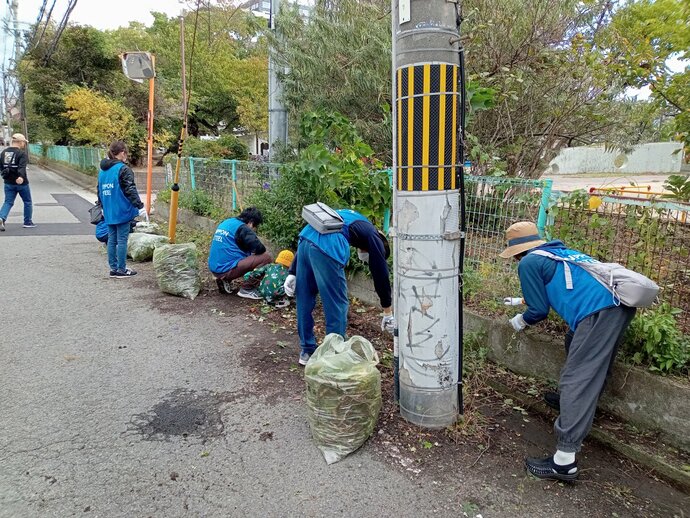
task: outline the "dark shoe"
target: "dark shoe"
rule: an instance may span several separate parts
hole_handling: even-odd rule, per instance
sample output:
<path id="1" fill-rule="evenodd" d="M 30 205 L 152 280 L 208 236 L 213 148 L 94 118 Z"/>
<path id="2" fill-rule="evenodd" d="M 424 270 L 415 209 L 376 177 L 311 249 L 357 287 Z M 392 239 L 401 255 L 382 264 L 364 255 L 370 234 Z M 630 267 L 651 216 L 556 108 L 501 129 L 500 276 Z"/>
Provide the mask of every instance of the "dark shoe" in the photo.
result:
<path id="1" fill-rule="evenodd" d="M 116 278 L 117 276 L 117 270 L 111 270 L 109 275 L 111 279 L 112 278 Z"/>
<path id="2" fill-rule="evenodd" d="M 243 288 L 239 290 L 238 295 L 240 297 L 255 300 L 260 300 L 264 298 L 255 290 L 248 290 Z"/>
<path id="3" fill-rule="evenodd" d="M 137 275 L 137 272 L 128 268 L 127 269 L 123 271 L 119 270 L 115 272 L 115 278 L 128 278 Z"/>
<path id="4" fill-rule="evenodd" d="M 232 293 L 232 290 L 230 282 L 224 280 L 218 279 L 216 279 L 217 286 L 219 291 L 221 294 L 228 295 Z"/>
<path id="5" fill-rule="evenodd" d="M 527 458 L 525 464 L 527 471 L 532 475 L 540 479 L 548 479 L 566 481 L 573 481 L 577 479 L 578 475 L 577 462 L 564 466 L 556 465 L 553 460 L 552 456 L 543 459 Z"/>
<path id="6" fill-rule="evenodd" d="M 26 228 L 34 228 L 37 226 L 32 222 L 28 222 L 30 223 L 24 223 L 23 227 Z"/>
<path id="7" fill-rule="evenodd" d="M 6 230 L 5 225 L 5 220 L 1 218 L 0 219 L 0 231 L 4 231 Z"/>
<path id="8" fill-rule="evenodd" d="M 560 393 L 556 392 L 549 391 L 549 392 L 544 393 L 543 399 L 547 406 L 548 406 L 555 410 L 560 411 Z"/>

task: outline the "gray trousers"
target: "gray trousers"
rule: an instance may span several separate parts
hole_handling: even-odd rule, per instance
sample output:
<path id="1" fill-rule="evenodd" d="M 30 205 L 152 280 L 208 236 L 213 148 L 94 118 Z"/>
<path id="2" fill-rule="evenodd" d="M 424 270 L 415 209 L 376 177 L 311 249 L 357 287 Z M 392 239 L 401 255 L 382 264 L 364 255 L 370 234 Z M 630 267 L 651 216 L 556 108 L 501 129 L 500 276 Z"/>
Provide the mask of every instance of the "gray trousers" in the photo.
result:
<path id="1" fill-rule="evenodd" d="M 591 429 L 599 397 L 605 385 L 607 374 L 612 367 L 617 350 L 627 328 L 637 309 L 624 306 L 620 306 L 602 310 L 582 320 L 578 325 L 569 344 L 566 361 L 561 372 L 559 384 L 560 398 L 560 414 L 554 426 L 558 441 L 557 449 L 566 452 L 578 452 L 585 438 Z"/>

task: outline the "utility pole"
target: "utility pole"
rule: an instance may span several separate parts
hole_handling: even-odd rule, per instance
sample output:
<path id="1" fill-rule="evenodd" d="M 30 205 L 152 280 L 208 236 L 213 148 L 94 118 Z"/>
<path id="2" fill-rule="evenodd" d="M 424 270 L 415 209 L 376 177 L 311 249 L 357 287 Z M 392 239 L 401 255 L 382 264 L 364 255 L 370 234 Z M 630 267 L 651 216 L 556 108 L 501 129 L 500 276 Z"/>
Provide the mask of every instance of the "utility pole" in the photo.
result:
<path id="1" fill-rule="evenodd" d="M 22 53 L 21 35 L 20 33 L 18 15 L 18 0 L 12 0 L 10 7 L 10 11 L 13 21 L 15 49 L 15 55 L 14 72 L 18 98 L 22 131 L 24 135 L 28 138 L 28 131 L 25 104 L 24 103 L 24 88 L 19 78 L 18 66 Z"/>
<path id="2" fill-rule="evenodd" d="M 392 0 L 394 132 L 394 228 L 395 310 L 398 328 L 395 334 L 395 351 L 398 369 L 400 415 L 410 422 L 430 428 L 439 428 L 454 424 L 461 409 L 461 347 L 459 275 L 461 261 L 460 196 L 462 150 L 459 144 L 460 76 L 458 18 L 458 0 Z"/>
<path id="3" fill-rule="evenodd" d="M 273 163 L 276 159 L 276 151 L 287 144 L 288 136 L 288 126 L 287 111 L 283 103 L 283 87 L 279 77 L 280 68 L 276 60 L 276 49 L 269 49 L 269 156 L 269 160 Z M 269 23 L 270 30 L 280 38 L 280 34 L 277 28 L 276 19 L 279 12 L 279 8 L 280 0 L 271 0 L 271 7 Z"/>

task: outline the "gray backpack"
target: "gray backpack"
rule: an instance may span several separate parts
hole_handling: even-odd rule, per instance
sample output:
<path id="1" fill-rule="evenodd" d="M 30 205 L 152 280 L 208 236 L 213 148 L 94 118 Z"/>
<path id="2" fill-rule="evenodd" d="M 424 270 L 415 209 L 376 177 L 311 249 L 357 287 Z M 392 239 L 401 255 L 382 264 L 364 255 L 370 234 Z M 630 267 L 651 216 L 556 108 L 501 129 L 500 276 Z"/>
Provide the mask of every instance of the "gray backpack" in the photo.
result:
<path id="1" fill-rule="evenodd" d="M 343 218 L 334 210 L 324 203 L 319 202 L 302 207 L 302 218 L 320 234 L 327 234 L 340 232 L 344 225 Z"/>
<path id="2" fill-rule="evenodd" d="M 578 262 L 561 257 L 544 250 L 534 250 L 530 253 L 546 257 L 563 263 L 566 287 L 570 291 L 573 287 L 572 275 L 569 264 L 573 264 L 583 269 L 612 293 L 615 306 L 622 304 L 629 307 L 644 308 L 649 307 L 656 301 L 660 287 L 646 276 L 628 269 L 617 263 L 603 263 L 592 259 L 592 262 Z"/>

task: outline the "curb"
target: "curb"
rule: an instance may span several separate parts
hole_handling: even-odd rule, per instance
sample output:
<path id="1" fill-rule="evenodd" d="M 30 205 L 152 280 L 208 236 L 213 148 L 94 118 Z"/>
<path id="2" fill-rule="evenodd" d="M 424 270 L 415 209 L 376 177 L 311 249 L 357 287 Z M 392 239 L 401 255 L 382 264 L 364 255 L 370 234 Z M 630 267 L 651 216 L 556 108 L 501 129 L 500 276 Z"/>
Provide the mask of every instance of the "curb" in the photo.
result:
<path id="1" fill-rule="evenodd" d="M 590 438 L 626 457 L 638 464 L 655 472 L 666 481 L 680 486 L 686 490 L 690 490 L 690 474 L 674 466 L 646 451 L 639 449 L 632 445 L 624 442 L 602 429 L 593 427 L 589 434 Z M 502 383 L 493 379 L 487 379 L 487 384 L 498 392 L 515 400 L 523 407 L 534 411 L 543 416 L 553 417 L 553 412 L 544 403 L 537 401 L 511 389 Z"/>

